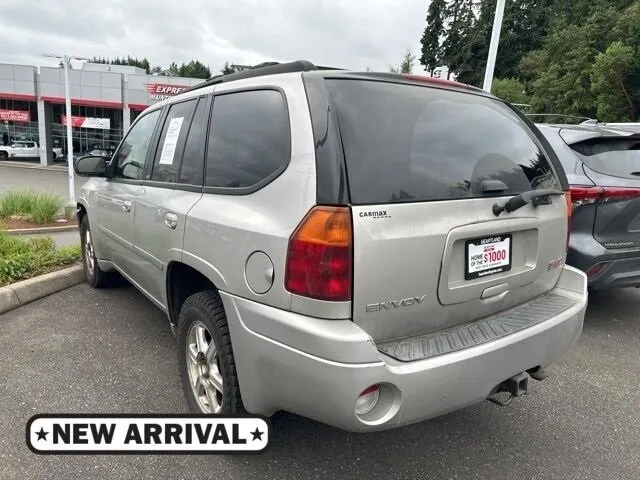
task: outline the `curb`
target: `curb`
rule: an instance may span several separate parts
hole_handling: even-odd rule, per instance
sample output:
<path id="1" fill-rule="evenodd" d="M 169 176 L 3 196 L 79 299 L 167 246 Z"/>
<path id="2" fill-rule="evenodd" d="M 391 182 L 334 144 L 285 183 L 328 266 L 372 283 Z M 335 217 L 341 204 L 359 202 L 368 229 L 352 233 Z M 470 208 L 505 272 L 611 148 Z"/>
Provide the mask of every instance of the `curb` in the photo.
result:
<path id="1" fill-rule="evenodd" d="M 32 169 L 48 171 L 59 172 L 64 173 L 68 171 L 68 167 L 63 165 L 56 165 L 44 166 L 40 164 L 36 164 L 30 165 L 27 164 L 21 165 L 13 163 L 8 163 L 12 161 L 6 161 L 4 162 L 0 162 L 0 166 L 26 169 Z"/>
<path id="2" fill-rule="evenodd" d="M 82 265 L 75 265 L 63 269 L 18 282 L 4 287 L 0 287 L 0 314 L 14 309 L 36 300 L 81 283 L 85 280 L 83 269 Z"/>
<path id="3" fill-rule="evenodd" d="M 15 229 L 5 230 L 5 233 L 9 235 L 41 234 L 55 233 L 60 232 L 64 232 L 78 230 L 78 225 L 66 225 L 68 226 L 52 227 L 26 228 L 24 229 Z"/>

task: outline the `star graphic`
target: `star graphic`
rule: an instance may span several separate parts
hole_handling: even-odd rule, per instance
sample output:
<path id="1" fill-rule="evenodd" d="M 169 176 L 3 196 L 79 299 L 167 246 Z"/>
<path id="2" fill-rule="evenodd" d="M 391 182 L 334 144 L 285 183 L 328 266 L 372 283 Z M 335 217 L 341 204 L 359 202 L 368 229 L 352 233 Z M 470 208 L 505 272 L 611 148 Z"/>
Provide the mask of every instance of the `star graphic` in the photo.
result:
<path id="1" fill-rule="evenodd" d="M 252 442 L 253 441 L 258 440 L 262 440 L 262 435 L 265 433 L 258 430 L 257 426 L 255 430 L 256 431 L 250 432 L 253 436 Z"/>
<path id="2" fill-rule="evenodd" d="M 45 432 L 42 426 L 39 432 L 35 432 L 38 437 L 37 440 L 45 440 L 46 442 L 46 436 L 47 436 L 49 432 Z"/>

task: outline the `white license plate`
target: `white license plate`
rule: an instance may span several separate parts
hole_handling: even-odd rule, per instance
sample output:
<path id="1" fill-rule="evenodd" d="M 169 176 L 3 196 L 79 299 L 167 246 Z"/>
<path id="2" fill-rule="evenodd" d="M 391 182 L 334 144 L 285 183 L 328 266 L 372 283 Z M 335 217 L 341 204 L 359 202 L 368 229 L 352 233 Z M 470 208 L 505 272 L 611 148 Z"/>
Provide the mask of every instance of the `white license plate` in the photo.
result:
<path id="1" fill-rule="evenodd" d="M 466 260 L 465 279 L 470 280 L 511 270 L 511 258 L 512 238 L 511 234 L 508 234 L 466 241 Z"/>

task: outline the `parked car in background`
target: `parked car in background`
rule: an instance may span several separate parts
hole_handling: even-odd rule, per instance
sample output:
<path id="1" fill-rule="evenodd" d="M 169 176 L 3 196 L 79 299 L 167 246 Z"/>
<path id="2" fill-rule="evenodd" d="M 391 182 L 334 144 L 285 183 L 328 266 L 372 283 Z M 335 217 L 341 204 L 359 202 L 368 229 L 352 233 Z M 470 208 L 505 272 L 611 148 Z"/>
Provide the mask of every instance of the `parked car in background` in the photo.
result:
<path id="1" fill-rule="evenodd" d="M 568 252 L 567 263 L 587 272 L 589 287 L 600 289 L 620 287 L 640 287 L 640 132 L 635 133 L 633 128 L 622 129 L 600 124 L 564 125 L 549 125 L 539 124 L 538 126 L 558 155 L 568 178 L 573 206 L 571 235 Z"/>
<path id="2" fill-rule="evenodd" d="M 31 141 L 17 141 L 8 146 L 0 146 L 0 160 L 17 159 L 34 159 L 39 158 L 39 147 L 37 142 Z M 53 148 L 52 151 L 54 161 L 62 156 L 62 149 L 58 148 Z"/>
<path id="3" fill-rule="evenodd" d="M 529 379 L 543 380 L 546 367 L 566 353 L 581 332 L 587 300 L 586 275 L 564 264 L 569 227 L 566 179 L 555 155 L 537 129 L 515 109 L 480 89 L 424 76 L 320 69 L 308 62 L 295 62 L 220 76 L 148 108 L 134 122 L 111 160 L 87 155 L 74 163 L 77 174 L 95 177 L 83 185 L 78 206 L 85 275 L 92 287 L 104 287 L 118 271 L 166 314 L 179 342 L 177 358 L 188 405 L 194 412 L 234 414 L 245 411 L 266 416 L 284 409 L 352 431 L 381 430 L 417 422 L 489 399 L 496 402 L 526 393 Z"/>

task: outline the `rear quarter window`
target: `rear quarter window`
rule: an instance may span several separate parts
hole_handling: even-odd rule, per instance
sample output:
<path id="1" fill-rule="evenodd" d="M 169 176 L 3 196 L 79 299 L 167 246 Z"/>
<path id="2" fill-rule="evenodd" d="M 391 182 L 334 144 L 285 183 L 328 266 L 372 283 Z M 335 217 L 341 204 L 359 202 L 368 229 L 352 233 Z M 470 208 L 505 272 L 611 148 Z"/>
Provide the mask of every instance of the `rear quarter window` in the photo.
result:
<path id="1" fill-rule="evenodd" d="M 280 173 L 287 166 L 291 154 L 288 110 L 282 93 L 275 90 L 254 90 L 220 94 L 214 97 L 207 153 L 205 183 L 207 187 L 248 191 L 262 186 Z"/>
<path id="2" fill-rule="evenodd" d="M 339 79 L 328 79 L 327 84 L 338 119 L 345 155 L 352 203 L 359 204 L 392 203 L 471 198 L 488 195 L 482 188 L 483 180 L 500 180 L 506 186 L 505 190 L 489 194 L 509 195 L 540 188 L 561 188 L 560 183 L 533 134 L 519 117 L 500 101 L 483 96 L 427 87 L 396 83 Z"/>
<path id="3" fill-rule="evenodd" d="M 571 145 L 571 147 L 578 155 L 581 160 L 590 168 L 599 173 L 623 178 L 640 179 L 640 136 L 636 138 L 605 139 L 599 138 L 586 141 Z"/>

